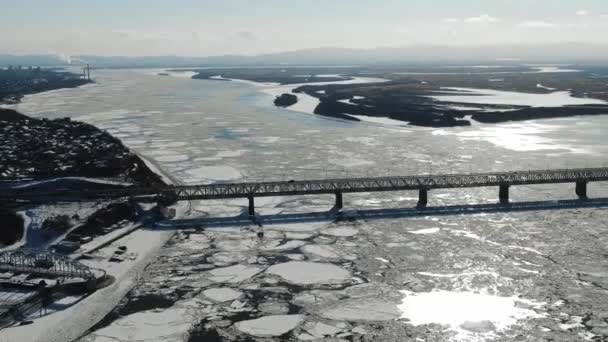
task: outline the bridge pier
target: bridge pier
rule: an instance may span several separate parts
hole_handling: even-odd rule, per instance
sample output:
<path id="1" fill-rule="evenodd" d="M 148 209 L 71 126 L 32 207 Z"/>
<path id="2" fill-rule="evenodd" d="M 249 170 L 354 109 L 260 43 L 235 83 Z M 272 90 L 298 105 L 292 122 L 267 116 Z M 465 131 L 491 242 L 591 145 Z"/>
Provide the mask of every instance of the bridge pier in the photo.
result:
<path id="1" fill-rule="evenodd" d="M 343 196 L 342 192 L 338 191 L 336 192 L 335 193 L 335 204 L 334 209 L 336 209 L 338 210 L 343 208 Z"/>
<path id="2" fill-rule="evenodd" d="M 500 204 L 504 205 L 508 205 L 509 203 L 509 187 L 511 187 L 507 184 L 501 184 L 499 187 L 499 200 Z"/>
<path id="3" fill-rule="evenodd" d="M 577 181 L 575 190 L 576 194 L 581 200 L 585 200 L 588 198 L 587 195 L 587 182 L 585 181 Z"/>
<path id="4" fill-rule="evenodd" d="M 424 188 L 420 188 L 419 191 L 419 200 L 417 204 L 417 208 L 422 209 L 426 208 L 426 207 L 428 203 L 428 189 Z"/>
<path id="5" fill-rule="evenodd" d="M 254 198 L 253 196 L 249 196 L 248 199 L 249 202 L 248 207 L 248 212 L 250 217 L 255 217 L 255 207 Z"/>

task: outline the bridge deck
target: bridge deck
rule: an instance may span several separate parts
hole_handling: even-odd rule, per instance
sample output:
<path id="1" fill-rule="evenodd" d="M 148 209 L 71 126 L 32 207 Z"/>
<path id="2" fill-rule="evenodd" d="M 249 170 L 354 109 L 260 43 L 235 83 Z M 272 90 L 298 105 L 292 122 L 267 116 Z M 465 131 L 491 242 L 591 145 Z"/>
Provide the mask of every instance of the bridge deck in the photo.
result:
<path id="1" fill-rule="evenodd" d="M 159 195 L 175 200 L 202 200 L 317 194 L 324 194 L 412 190 L 424 190 L 448 188 L 455 188 L 524 185 L 559 183 L 608 181 L 608 168 L 588 168 L 580 169 L 542 170 L 515 172 L 433 175 L 403 176 L 333 179 L 240 183 L 224 183 L 204 185 L 158 187 L 154 188 L 138 188 L 134 187 L 116 190 L 89 190 L 45 192 L 23 189 L 15 189 L 0 192 L 0 200 L 6 200 L 57 201 L 81 201 L 95 199 L 133 198 L 139 201 L 156 201 Z"/>

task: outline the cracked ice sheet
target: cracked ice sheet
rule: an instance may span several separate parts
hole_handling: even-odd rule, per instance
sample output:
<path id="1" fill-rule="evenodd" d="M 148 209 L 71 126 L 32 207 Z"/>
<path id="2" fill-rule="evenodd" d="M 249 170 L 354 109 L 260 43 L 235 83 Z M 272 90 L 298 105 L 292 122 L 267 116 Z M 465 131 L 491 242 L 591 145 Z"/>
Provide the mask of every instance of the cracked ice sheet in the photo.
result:
<path id="1" fill-rule="evenodd" d="M 269 337 L 280 336 L 292 330 L 304 320 L 304 315 L 275 315 L 273 316 L 266 316 L 256 319 L 237 322 L 235 325 L 238 330 L 247 334 L 260 337 Z"/>
<path id="2" fill-rule="evenodd" d="M 302 285 L 323 284 L 339 284 L 348 281 L 351 277 L 350 272 L 340 267 L 326 263 L 301 262 L 295 261 L 273 265 L 267 269 L 266 273 L 277 275 L 290 283 Z"/>
<path id="3" fill-rule="evenodd" d="M 154 310 L 139 312 L 120 318 L 110 325 L 99 330 L 85 338 L 82 342 L 114 342 L 118 341 L 125 342 L 136 341 L 159 342 L 182 342 L 185 334 L 187 333 L 192 324 L 197 319 L 196 314 L 185 307 L 175 307 L 160 311 Z"/>
<path id="4" fill-rule="evenodd" d="M 253 266 L 239 265 L 232 266 L 219 268 L 209 271 L 210 276 L 209 280 L 216 282 L 220 282 L 237 283 L 244 281 L 250 278 L 263 271 L 263 268 Z"/>

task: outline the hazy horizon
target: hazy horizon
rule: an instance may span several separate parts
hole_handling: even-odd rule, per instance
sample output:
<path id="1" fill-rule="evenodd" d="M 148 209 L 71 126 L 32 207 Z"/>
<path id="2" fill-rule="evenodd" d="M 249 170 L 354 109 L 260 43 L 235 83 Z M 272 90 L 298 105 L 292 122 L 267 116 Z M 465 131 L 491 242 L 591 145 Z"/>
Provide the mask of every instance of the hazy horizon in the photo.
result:
<path id="1" fill-rule="evenodd" d="M 360 49 L 393 48 L 424 45 L 439 46 L 496 46 L 575 43 L 605 44 L 605 34 L 608 30 L 608 3 L 600 0 L 587 0 L 569 3 L 541 0 L 528 1 L 500 0 L 489 1 L 475 0 L 457 1 L 435 0 L 418 3 L 390 0 L 375 3 L 359 0 L 335 0 L 331 1 L 311 0 L 305 3 L 296 3 L 273 0 L 264 1 L 230 0 L 219 3 L 211 1 L 179 0 L 170 3 L 158 0 L 145 1 L 137 0 L 127 2 L 111 0 L 100 3 L 87 3 L 59 0 L 53 2 L 30 0 L 16 3 L 0 1 L 4 8 L 9 8 L 14 15 L 6 16 L 0 23 L 0 39 L 3 53 L 19 55 L 35 54 L 121 56 L 179 56 L 198 57 L 232 55 L 244 55 L 249 56 L 323 47 Z"/>

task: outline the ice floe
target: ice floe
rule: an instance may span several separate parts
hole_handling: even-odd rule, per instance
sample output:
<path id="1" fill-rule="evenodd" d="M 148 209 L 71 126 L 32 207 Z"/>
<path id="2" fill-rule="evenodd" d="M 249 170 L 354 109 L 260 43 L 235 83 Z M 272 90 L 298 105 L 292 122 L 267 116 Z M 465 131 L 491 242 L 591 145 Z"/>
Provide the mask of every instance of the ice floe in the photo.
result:
<path id="1" fill-rule="evenodd" d="M 341 237 L 351 237 L 357 235 L 359 232 L 359 230 L 355 228 L 351 227 L 335 227 L 333 228 L 329 228 L 322 231 L 323 234 L 332 236 Z"/>
<path id="2" fill-rule="evenodd" d="M 312 258 L 329 259 L 341 259 L 340 253 L 330 246 L 326 245 L 307 245 L 303 247 L 302 246 L 301 250 Z"/>
<path id="3" fill-rule="evenodd" d="M 239 265 L 241 264 L 232 266 L 214 269 L 208 272 L 209 274 L 209 280 L 220 283 L 238 283 L 246 280 L 250 278 L 263 271 L 264 269 L 256 266 L 246 265 Z"/>
<path id="4" fill-rule="evenodd" d="M 203 291 L 202 294 L 207 298 L 213 301 L 217 302 L 221 302 L 232 301 L 240 298 L 243 294 L 242 292 L 228 288 L 212 288 Z"/>
<path id="5" fill-rule="evenodd" d="M 165 342 L 179 342 L 183 341 L 183 337 L 189 330 L 194 320 L 188 313 L 187 308 L 172 308 L 161 311 L 147 311 L 135 313 L 118 319 L 115 323 L 96 331 L 90 337 L 86 339 L 87 342 L 136 341 Z"/>
<path id="6" fill-rule="evenodd" d="M 273 337 L 280 336 L 296 328 L 304 319 L 304 315 L 275 315 L 271 316 L 265 316 L 257 319 L 241 321 L 236 323 L 235 326 L 238 330 L 249 335 L 260 337 Z"/>
<path id="7" fill-rule="evenodd" d="M 303 327 L 304 331 L 305 330 L 315 338 L 323 338 L 323 337 L 336 335 L 343 330 L 335 326 L 327 324 L 320 322 L 307 322 Z"/>
<path id="8" fill-rule="evenodd" d="M 277 251 L 290 250 L 298 248 L 302 246 L 306 245 L 307 242 L 298 240 L 290 240 L 286 242 L 281 244 L 281 240 L 275 240 L 274 243 L 268 244 L 265 245 L 262 249 L 266 250 Z"/>
<path id="9" fill-rule="evenodd" d="M 278 264 L 269 267 L 266 271 L 267 273 L 277 275 L 291 283 L 301 285 L 328 284 L 337 284 L 347 282 L 351 277 L 350 272 L 333 264 L 325 263 L 303 262 L 297 261 L 292 261 L 284 263 Z"/>

